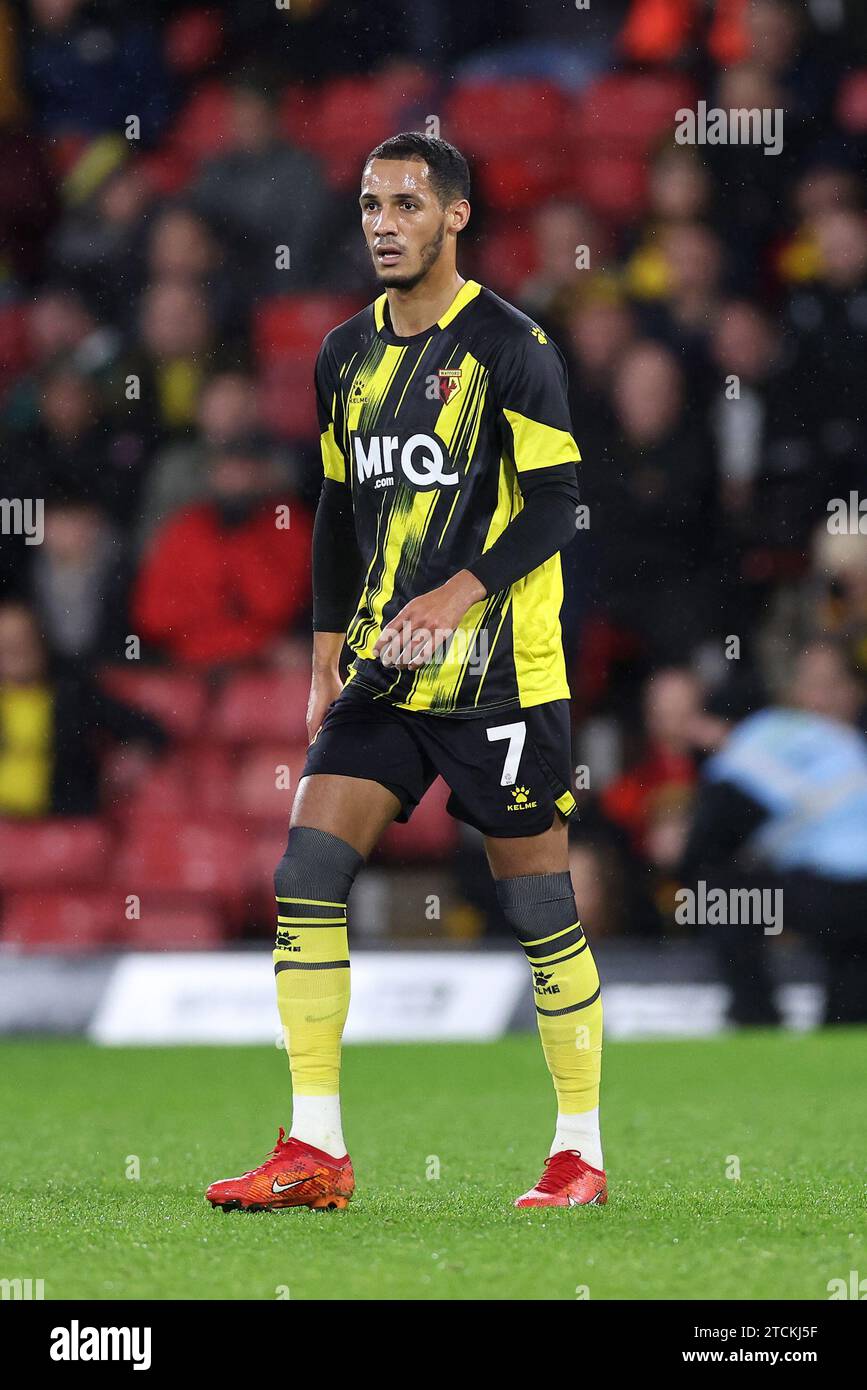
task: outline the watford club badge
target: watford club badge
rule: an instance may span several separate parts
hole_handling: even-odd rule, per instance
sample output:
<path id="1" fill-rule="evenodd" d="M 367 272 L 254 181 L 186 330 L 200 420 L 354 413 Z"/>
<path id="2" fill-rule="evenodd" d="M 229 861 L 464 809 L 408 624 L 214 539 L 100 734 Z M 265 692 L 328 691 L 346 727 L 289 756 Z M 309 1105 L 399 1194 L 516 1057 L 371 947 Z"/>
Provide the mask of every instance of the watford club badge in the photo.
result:
<path id="1" fill-rule="evenodd" d="M 439 379 L 439 395 L 443 404 L 447 404 L 452 397 L 457 394 L 460 389 L 461 370 L 447 369 L 440 369 L 438 373 Z"/>

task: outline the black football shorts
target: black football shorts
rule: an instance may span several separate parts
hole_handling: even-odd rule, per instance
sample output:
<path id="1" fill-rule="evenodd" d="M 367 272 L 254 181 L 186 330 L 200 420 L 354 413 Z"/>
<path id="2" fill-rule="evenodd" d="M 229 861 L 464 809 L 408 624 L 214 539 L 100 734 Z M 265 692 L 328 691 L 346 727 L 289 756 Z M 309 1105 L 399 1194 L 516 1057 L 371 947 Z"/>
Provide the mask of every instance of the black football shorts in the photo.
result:
<path id="1" fill-rule="evenodd" d="M 557 809 L 567 820 L 578 810 L 572 793 L 571 736 L 568 699 L 560 699 L 523 709 L 462 717 L 407 711 L 350 682 L 327 710 L 322 723 L 308 750 L 302 775 L 333 774 L 373 780 L 390 789 L 402 803 L 396 821 L 406 822 L 438 774 L 450 789 L 448 813 L 489 836 L 506 838 L 539 834 L 552 826 Z"/>

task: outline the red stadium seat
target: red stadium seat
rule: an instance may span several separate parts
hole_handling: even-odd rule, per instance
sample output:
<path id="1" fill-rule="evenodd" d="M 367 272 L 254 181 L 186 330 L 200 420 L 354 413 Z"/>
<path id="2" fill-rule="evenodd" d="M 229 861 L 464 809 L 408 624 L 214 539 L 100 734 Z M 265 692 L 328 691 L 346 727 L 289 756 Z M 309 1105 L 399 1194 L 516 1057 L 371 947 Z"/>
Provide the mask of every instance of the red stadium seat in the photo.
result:
<path id="1" fill-rule="evenodd" d="M 261 302 L 254 316 L 253 341 L 260 364 L 260 397 L 264 423 L 280 438 L 315 441 L 319 434 L 313 385 L 314 364 L 323 338 L 335 325 L 356 313 L 362 305 L 357 300 L 341 296 L 317 295 L 277 296 Z"/>
<path id="2" fill-rule="evenodd" d="M 852 135 L 859 136 L 867 134 L 867 69 L 860 69 L 850 74 L 841 82 L 837 97 L 835 116 L 839 124 Z"/>
<path id="3" fill-rule="evenodd" d="M 139 920 L 123 921 L 123 937 L 115 943 L 131 950 L 187 950 L 208 949 L 219 945 L 226 938 L 223 919 L 217 907 L 202 900 L 198 894 L 165 897 L 146 895 L 142 898 Z"/>
<path id="4" fill-rule="evenodd" d="M 300 84 L 289 84 L 283 91 L 279 100 L 278 121 L 280 132 L 291 143 L 302 148 L 311 148 L 312 131 L 316 123 L 319 99 L 319 88 Z"/>
<path id="5" fill-rule="evenodd" d="M 484 160 L 497 156 L 514 157 L 520 152 L 531 154 L 562 147 L 567 103 L 559 87 L 543 81 L 476 81 L 459 85 L 447 107 L 445 123 L 449 138 L 460 148 Z"/>
<path id="6" fill-rule="evenodd" d="M 264 424 L 274 435 L 281 439 L 314 443 L 319 440 L 319 427 L 315 399 L 312 361 L 286 361 L 269 363 L 260 373 L 260 406 Z"/>
<path id="7" fill-rule="evenodd" d="M 234 815 L 235 809 L 233 797 L 235 769 L 230 749 L 208 742 L 187 747 L 181 754 L 191 798 L 191 814 L 195 815 L 197 807 L 199 812 L 215 818 L 224 815 Z"/>
<path id="8" fill-rule="evenodd" d="M 457 823 L 445 809 L 450 790 L 439 776 L 414 811 L 408 823 L 402 824 L 394 823 L 387 829 L 375 852 L 389 860 L 442 859 L 452 853 L 457 843 Z"/>
<path id="9" fill-rule="evenodd" d="M 354 177 L 359 175 L 358 162 L 374 144 L 406 126 L 409 115 L 427 96 L 433 85 L 432 76 L 419 65 L 404 62 L 397 74 L 393 68 L 382 76 L 340 77 L 321 85 L 291 84 L 283 90 L 279 110 L 279 123 L 282 133 L 293 143 L 330 157 L 336 155 L 340 147 L 352 146 L 355 160 Z"/>
<path id="10" fill-rule="evenodd" d="M 631 61 L 638 63 L 673 63 L 683 50 L 697 21 L 698 0 L 632 0 L 624 27 L 619 36 L 618 44 Z"/>
<path id="11" fill-rule="evenodd" d="M 205 8 L 187 10 L 168 21 L 165 34 L 164 48 L 167 65 L 175 72 L 188 78 L 212 64 L 219 58 L 223 44 L 223 30 L 221 17 L 218 11 Z"/>
<path id="12" fill-rule="evenodd" d="M 306 741 L 290 745 L 285 743 L 262 745 L 244 751 L 238 759 L 233 784 L 232 804 L 236 814 L 241 817 L 273 822 L 287 830 L 294 797 L 307 751 Z"/>
<path id="13" fill-rule="evenodd" d="M 196 808 L 191 804 L 192 792 L 186 759 L 182 752 L 175 752 L 163 756 L 151 767 L 141 781 L 125 794 L 119 792 L 120 810 L 126 817 L 145 818 L 162 815 L 181 819 Z"/>
<path id="14" fill-rule="evenodd" d="M 197 164 L 225 153 L 229 147 L 231 102 L 231 94 L 228 88 L 218 81 L 209 81 L 204 83 L 192 94 L 176 119 L 171 144 L 180 153 Z"/>
<path id="15" fill-rule="evenodd" d="M 122 888 L 110 890 L 11 894 L 5 903 L 0 920 L 0 941 L 4 946 L 30 951 L 81 951 L 120 948 L 131 950 L 156 949 L 203 949 L 218 945 L 225 936 L 220 911 L 196 894 L 166 898 L 145 894 L 140 903 L 138 919 L 127 917 L 128 906 Z"/>
<path id="16" fill-rule="evenodd" d="M 121 927 L 124 922 L 124 898 L 120 890 L 109 891 L 102 889 L 91 891 L 38 891 L 11 893 L 4 901 L 0 923 L 0 939 L 4 946 L 33 951 L 44 950 L 80 951 L 102 949 L 111 941 L 122 937 Z"/>
<path id="17" fill-rule="evenodd" d="M 322 149 L 338 143 L 341 139 L 358 140 L 358 131 L 379 120 L 388 126 L 388 119 L 400 100 L 390 99 L 387 86 L 373 81 L 366 75 L 333 78 L 324 84 L 320 92 L 315 130 L 311 132 L 315 144 Z M 375 138 L 386 138 L 383 133 Z"/>
<path id="18" fill-rule="evenodd" d="M 45 144 L 45 153 L 52 171 L 58 182 L 62 180 L 68 175 L 85 152 L 91 139 L 90 135 L 82 131 L 72 130 L 56 134 Z"/>
<path id="19" fill-rule="evenodd" d="M 209 698 L 208 688 L 202 678 L 192 673 L 139 669 L 132 662 L 128 666 L 107 668 L 103 674 L 103 685 L 111 695 L 150 714 L 176 737 L 192 737 L 202 729 Z"/>
<path id="20" fill-rule="evenodd" d="M 302 358 L 309 363 L 311 369 L 324 337 L 334 326 L 355 314 L 363 306 L 356 300 L 346 296 L 308 294 L 310 295 L 279 295 L 260 302 L 255 311 L 253 327 L 253 342 L 259 361 L 263 363 L 286 359 L 295 360 Z"/>
<path id="21" fill-rule="evenodd" d="M 492 229 L 479 249 L 479 277 L 483 283 L 496 289 L 499 293 L 514 294 L 536 270 L 537 262 L 536 242 L 533 232 L 508 218 L 500 228 Z"/>
<path id="22" fill-rule="evenodd" d="M 269 921 L 273 918 L 275 904 L 273 884 L 274 871 L 285 849 L 288 835 L 288 824 L 281 826 L 269 821 L 254 828 L 245 865 L 246 885 L 249 893 L 254 896 L 264 919 Z"/>
<path id="23" fill-rule="evenodd" d="M 525 210 L 541 200 L 547 201 L 561 194 L 567 158 L 562 139 L 557 145 L 536 150 L 488 156 L 477 170 L 477 179 L 489 205 L 498 211 L 508 212 Z"/>
<path id="24" fill-rule="evenodd" d="M 253 323 L 253 341 L 260 364 L 260 397 L 265 425 L 281 439 L 307 439 L 312 442 L 320 436 L 313 384 L 314 363 L 324 337 L 335 325 L 361 310 L 361 303 L 347 296 L 329 295 L 277 295 L 258 304 Z"/>
<path id="25" fill-rule="evenodd" d="M 30 337 L 30 325 L 29 306 L 13 303 L 0 307 L 0 390 L 5 389 L 9 384 L 26 371 L 32 361 L 32 347 Z"/>
<path id="26" fill-rule="evenodd" d="M 577 157 L 569 167 L 564 187 L 566 191 L 601 217 L 616 223 L 627 223 L 640 216 L 645 209 L 648 195 L 646 163 L 642 157 L 624 152 L 616 153 L 600 152 Z"/>
<path id="27" fill-rule="evenodd" d="M 359 178 L 359 163 L 374 145 L 394 133 L 396 116 L 400 103 L 389 97 L 388 90 L 364 77 L 352 77 L 331 80 L 323 89 L 317 107 L 316 120 L 309 132 L 309 144 L 323 161 L 329 175 L 336 184 L 344 185 L 349 177 Z"/>
<path id="28" fill-rule="evenodd" d="M 123 838 L 114 869 L 114 881 L 128 893 L 143 895 L 150 893 L 196 892 L 236 907 L 240 900 L 244 879 L 243 864 L 247 847 L 244 829 L 228 819 L 180 819 L 159 816 L 131 821 Z"/>
<path id="29" fill-rule="evenodd" d="M 166 817 L 178 820 L 188 817 L 231 815 L 233 811 L 233 770 L 227 748 L 202 743 L 188 745 L 160 758 L 126 800 L 123 810 L 128 821 Z"/>
<path id="30" fill-rule="evenodd" d="M 11 301 L 0 306 L 0 350 L 2 350 L 4 365 L 10 365 L 17 368 L 29 366 L 32 357 L 32 349 L 30 327 L 31 304 L 18 301 Z"/>
<path id="31" fill-rule="evenodd" d="M 110 849 L 110 835 L 105 825 L 97 819 L 57 819 L 33 823 L 0 821 L 0 883 L 4 890 L 88 887 L 105 881 Z"/>
<path id="32" fill-rule="evenodd" d="M 335 78 L 324 85 L 315 104 L 315 118 L 299 123 L 304 144 L 320 157 L 331 185 L 338 188 L 357 187 L 363 160 L 373 146 L 406 126 L 416 104 L 431 81 L 421 69 L 409 66 L 401 76 L 381 79 L 353 76 Z M 291 125 L 293 109 L 289 106 L 289 120 Z"/>
<path id="33" fill-rule="evenodd" d="M 694 105 L 698 92 L 689 78 L 668 73 L 624 74 L 602 77 L 582 95 L 573 109 L 569 126 L 576 152 L 590 160 L 596 154 L 623 150 L 646 156 L 663 136 L 673 132 L 677 110 Z"/>
<path id="34" fill-rule="evenodd" d="M 195 165 L 188 156 L 176 149 L 166 147 L 145 153 L 140 158 L 140 167 L 145 177 L 156 193 L 165 197 L 174 196 L 189 186 L 196 172 Z"/>
<path id="35" fill-rule="evenodd" d="M 210 729 L 211 736 L 223 742 L 248 744 L 269 741 L 288 748 L 290 743 L 306 742 L 306 713 L 310 682 L 309 671 L 303 670 L 283 672 L 262 671 L 238 674 L 231 679 L 223 691 L 214 709 Z"/>

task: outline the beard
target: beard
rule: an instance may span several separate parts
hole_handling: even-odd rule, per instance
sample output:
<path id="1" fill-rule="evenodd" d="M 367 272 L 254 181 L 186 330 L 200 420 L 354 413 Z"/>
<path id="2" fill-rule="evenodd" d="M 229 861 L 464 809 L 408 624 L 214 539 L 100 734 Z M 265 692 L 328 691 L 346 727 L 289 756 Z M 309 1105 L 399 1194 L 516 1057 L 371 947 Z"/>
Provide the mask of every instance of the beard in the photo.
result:
<path id="1" fill-rule="evenodd" d="M 420 267 L 416 272 L 403 274 L 399 272 L 392 274 L 387 268 L 383 271 L 374 263 L 378 279 L 385 287 L 409 290 L 417 286 L 427 275 L 440 256 L 444 242 L 445 226 L 443 221 L 434 237 L 420 249 Z"/>

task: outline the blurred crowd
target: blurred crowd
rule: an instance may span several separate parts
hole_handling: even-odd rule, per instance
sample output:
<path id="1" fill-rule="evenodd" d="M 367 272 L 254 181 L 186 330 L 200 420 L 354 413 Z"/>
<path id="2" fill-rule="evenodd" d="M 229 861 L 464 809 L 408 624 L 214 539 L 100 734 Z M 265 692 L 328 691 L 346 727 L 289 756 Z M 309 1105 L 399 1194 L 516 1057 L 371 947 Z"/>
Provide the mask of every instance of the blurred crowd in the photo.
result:
<path id="1" fill-rule="evenodd" d="M 109 693 L 104 673 L 122 666 L 195 675 L 216 692 L 238 671 L 303 671 L 309 647 L 311 522 L 321 479 L 310 377 L 320 337 L 374 294 L 354 204 L 363 153 L 399 128 L 432 128 L 464 149 L 474 174 L 473 214 L 460 268 L 518 304 L 552 334 L 566 355 L 587 522 L 565 554 L 563 629 L 571 687 L 582 816 L 573 844 L 573 874 L 587 917 L 603 933 L 676 931 L 671 910 L 704 766 L 738 722 L 762 707 L 787 704 L 840 720 L 824 684 L 855 690 L 845 720 L 863 738 L 867 637 L 867 513 L 857 526 L 867 440 L 867 10 L 854 0 L 615 0 L 603 6 L 443 0 L 369 6 L 298 0 L 285 8 L 226 3 L 175 5 L 0 0 L 0 499 L 45 499 L 43 543 L 7 533 L 0 538 L 0 813 L 8 822 L 113 813 L 99 763 L 107 743 L 128 748 L 139 777 L 166 756 L 172 725 Z M 678 144 L 674 113 L 696 105 L 783 111 L 784 146 Z M 850 508 L 847 529 L 828 527 L 833 498 Z"/>

